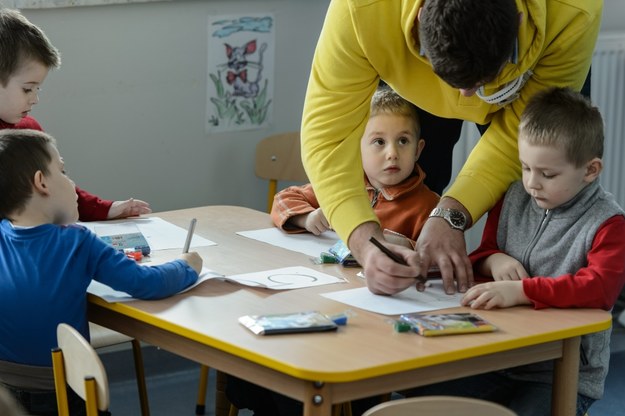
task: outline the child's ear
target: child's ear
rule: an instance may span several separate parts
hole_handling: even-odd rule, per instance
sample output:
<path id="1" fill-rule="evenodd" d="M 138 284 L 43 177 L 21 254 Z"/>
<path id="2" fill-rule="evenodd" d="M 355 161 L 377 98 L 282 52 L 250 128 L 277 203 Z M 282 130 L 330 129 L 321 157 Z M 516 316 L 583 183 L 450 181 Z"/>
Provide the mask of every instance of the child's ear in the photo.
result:
<path id="1" fill-rule="evenodd" d="M 33 183 L 34 191 L 41 195 L 48 196 L 49 194 L 49 188 L 47 185 L 47 181 L 46 177 L 42 171 L 39 170 L 35 172 L 33 179 Z"/>
<path id="2" fill-rule="evenodd" d="M 425 140 L 421 138 L 420 137 L 417 141 L 417 146 L 415 156 L 415 162 L 418 161 L 419 158 L 421 153 L 424 148 L 425 144 Z"/>
<path id="3" fill-rule="evenodd" d="M 601 158 L 594 158 L 586 164 L 586 172 L 584 177 L 585 181 L 589 183 L 594 181 L 599 175 L 603 169 L 603 163 Z"/>

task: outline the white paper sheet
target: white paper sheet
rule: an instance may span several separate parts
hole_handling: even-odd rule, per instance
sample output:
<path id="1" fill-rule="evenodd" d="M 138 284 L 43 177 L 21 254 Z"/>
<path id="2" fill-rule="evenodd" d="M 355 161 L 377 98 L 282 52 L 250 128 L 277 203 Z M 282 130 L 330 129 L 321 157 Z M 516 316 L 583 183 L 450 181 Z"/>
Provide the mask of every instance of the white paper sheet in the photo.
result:
<path id="1" fill-rule="evenodd" d="M 168 222 L 158 217 L 138 217 L 112 221 L 80 222 L 79 224 L 84 226 L 99 235 L 107 235 L 124 233 L 126 229 L 131 230 L 137 227 L 145 237 L 152 251 L 153 250 L 178 249 L 182 250 L 186 239 L 187 230 L 183 228 Z M 198 247 L 216 245 L 216 243 L 194 233 L 191 243 L 191 248 Z"/>
<path id="2" fill-rule="evenodd" d="M 327 231 L 318 236 L 311 233 L 288 234 L 275 227 L 271 228 L 237 232 L 236 234 L 290 250 L 302 253 L 312 257 L 318 257 L 323 252 L 327 252 L 339 239 L 338 235 L 332 231 Z"/>
<path id="3" fill-rule="evenodd" d="M 428 286 L 424 292 L 417 292 L 415 285 L 393 296 L 382 296 L 371 293 L 367 287 L 334 292 L 322 294 L 324 297 L 362 309 L 381 314 L 388 315 L 395 315 L 427 311 L 448 308 L 460 306 L 460 300 L 464 294 L 447 295 L 443 289 L 442 281 L 429 281 Z"/>

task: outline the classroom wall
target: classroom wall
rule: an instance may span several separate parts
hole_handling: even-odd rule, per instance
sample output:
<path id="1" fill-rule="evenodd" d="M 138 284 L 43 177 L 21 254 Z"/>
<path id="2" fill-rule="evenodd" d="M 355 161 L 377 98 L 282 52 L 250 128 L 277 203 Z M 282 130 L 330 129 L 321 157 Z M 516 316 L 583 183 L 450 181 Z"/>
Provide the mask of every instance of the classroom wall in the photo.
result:
<path id="1" fill-rule="evenodd" d="M 311 59 L 329 0 L 178 0 L 174 1 L 98 6 L 22 10 L 29 19 L 43 28 L 63 55 L 62 69 L 50 73 L 33 114 L 51 134 L 56 136 L 71 175 L 81 187 L 106 198 L 123 199 L 132 196 L 148 200 L 157 211 L 210 204 L 234 204 L 265 210 L 266 182 L 255 177 L 253 169 L 255 144 L 263 137 L 278 132 L 298 129 Z M 274 12 L 276 36 L 276 73 L 274 123 L 268 129 L 206 135 L 204 125 L 206 102 L 207 21 L 209 15 Z M 605 0 L 602 31 L 625 31 L 625 3 L 621 0 Z"/>
<path id="2" fill-rule="evenodd" d="M 62 53 L 62 67 L 48 76 L 33 114 L 48 132 L 57 138 L 71 176 L 80 187 L 106 198 L 123 199 L 132 196 L 149 201 L 155 211 L 213 204 L 233 204 L 265 210 L 267 182 L 256 178 L 253 170 L 255 145 L 263 137 L 278 132 L 299 129 L 303 102 L 313 52 L 329 0 L 235 0 L 177 1 L 45 9 L 24 9 L 23 13 L 33 22 L 43 28 L 53 43 Z M 207 72 L 207 23 L 209 15 L 273 13 L 275 18 L 276 60 L 273 125 L 265 129 L 206 135 L 205 128 Z"/>

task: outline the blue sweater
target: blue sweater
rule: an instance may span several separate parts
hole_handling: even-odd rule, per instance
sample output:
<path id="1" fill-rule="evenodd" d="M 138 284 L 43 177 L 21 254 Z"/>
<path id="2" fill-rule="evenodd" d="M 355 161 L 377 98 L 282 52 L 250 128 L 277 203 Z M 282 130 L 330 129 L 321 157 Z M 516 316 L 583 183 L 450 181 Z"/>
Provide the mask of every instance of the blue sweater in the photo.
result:
<path id="1" fill-rule="evenodd" d="M 156 299 L 173 295 L 196 281 L 198 274 L 182 260 L 151 267 L 141 266 L 102 241 L 93 233 L 79 225 L 62 226 L 47 224 L 25 229 L 15 229 L 7 219 L 0 222 L 0 360 L 36 366 L 51 367 L 51 349 L 56 346 L 56 326 L 64 321 L 78 330 L 89 340 L 87 314 L 87 288 L 93 279 L 140 299 Z"/>

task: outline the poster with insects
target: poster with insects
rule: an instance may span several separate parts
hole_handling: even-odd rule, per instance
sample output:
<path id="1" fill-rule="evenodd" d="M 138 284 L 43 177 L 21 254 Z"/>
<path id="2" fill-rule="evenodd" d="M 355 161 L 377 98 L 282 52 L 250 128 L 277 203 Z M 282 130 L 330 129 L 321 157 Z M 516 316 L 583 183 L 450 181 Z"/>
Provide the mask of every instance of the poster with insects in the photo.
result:
<path id="1" fill-rule="evenodd" d="M 274 78 L 275 40 L 275 27 L 274 16 L 270 14 L 258 15 L 246 15 L 210 16 L 208 23 L 208 64 L 206 133 L 214 133 L 254 129 L 267 127 L 272 121 Z"/>

